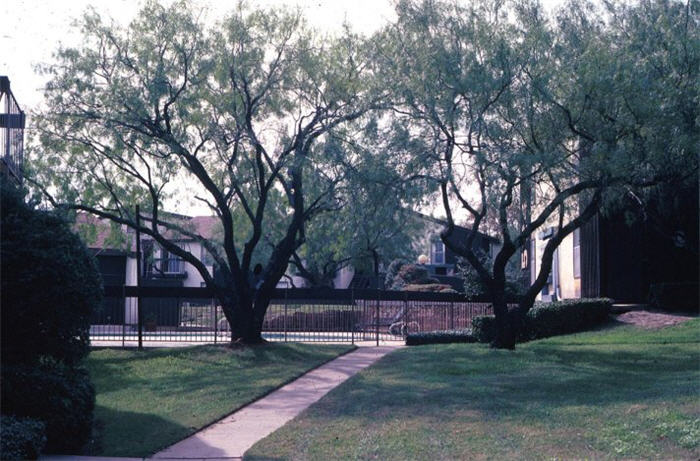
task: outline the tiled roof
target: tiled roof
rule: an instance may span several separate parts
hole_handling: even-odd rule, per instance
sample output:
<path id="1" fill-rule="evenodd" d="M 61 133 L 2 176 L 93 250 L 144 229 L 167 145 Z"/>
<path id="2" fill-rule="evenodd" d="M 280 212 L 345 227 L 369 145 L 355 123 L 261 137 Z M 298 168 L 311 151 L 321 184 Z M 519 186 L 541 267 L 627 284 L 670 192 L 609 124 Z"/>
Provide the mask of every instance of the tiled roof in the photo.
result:
<path id="1" fill-rule="evenodd" d="M 111 228 L 109 221 L 87 213 L 79 213 L 76 218 L 75 228 L 83 237 L 87 236 L 85 243 L 89 248 L 102 249 L 122 249 L 110 238 Z M 218 232 L 220 220 L 215 216 L 195 216 L 193 217 L 178 217 L 182 222 L 184 228 L 197 234 L 206 239 L 211 239 L 215 238 Z M 189 237 L 182 236 L 173 231 L 169 231 L 164 233 L 169 238 L 176 240 L 190 240 Z M 94 231 L 87 228 L 94 225 Z"/>

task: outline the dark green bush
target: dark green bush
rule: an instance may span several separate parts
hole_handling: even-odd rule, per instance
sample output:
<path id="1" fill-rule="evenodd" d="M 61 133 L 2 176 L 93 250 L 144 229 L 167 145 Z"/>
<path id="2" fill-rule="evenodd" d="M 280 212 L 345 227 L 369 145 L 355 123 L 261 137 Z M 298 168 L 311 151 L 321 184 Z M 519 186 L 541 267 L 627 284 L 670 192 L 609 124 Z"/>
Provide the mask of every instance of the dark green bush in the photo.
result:
<path id="1" fill-rule="evenodd" d="M 46 438 L 44 433 L 45 425 L 40 421 L 29 418 L 17 418 L 10 416 L 0 416 L 0 459 L 5 460 L 14 460 L 37 459 L 46 442 Z"/>
<path id="2" fill-rule="evenodd" d="M 424 284 L 439 283 L 437 279 L 431 278 L 428 270 L 424 267 L 413 264 L 405 264 L 400 267 L 391 287 L 391 289 L 397 290 L 403 289 L 405 285 Z"/>
<path id="3" fill-rule="evenodd" d="M 447 331 L 438 331 L 414 333 L 407 335 L 406 340 L 406 345 L 410 346 L 432 344 L 461 343 L 469 343 L 478 342 L 472 334 L 471 330 L 449 330 Z"/>
<path id="4" fill-rule="evenodd" d="M 677 311 L 697 314 L 700 307 L 700 298 L 699 294 L 700 286 L 698 283 L 688 282 L 680 282 L 676 283 L 662 283 L 651 285 L 649 295 L 649 304 L 654 307 L 660 309 L 675 312 Z"/>
<path id="5" fill-rule="evenodd" d="M 612 304 L 610 299 L 600 298 L 602 299 L 580 299 L 566 300 L 548 303 L 537 303 L 527 314 L 526 319 L 525 330 L 522 335 L 524 340 L 541 338 L 584 331 L 605 323 L 608 319 Z"/>
<path id="6" fill-rule="evenodd" d="M 85 369 L 49 360 L 37 364 L 28 365 L 18 364 L 4 366 L 0 381 L 2 398 L 2 414 L 33 418 L 44 422 L 47 440 L 46 448 L 49 452 L 64 453 L 76 453 L 86 443 L 91 435 L 95 400 L 95 393 Z"/>
<path id="7" fill-rule="evenodd" d="M 481 316 L 477 316 L 472 319 L 472 333 L 478 342 L 483 343 L 491 343 L 495 337 L 495 316 L 483 315 Z"/>
<path id="8" fill-rule="evenodd" d="M 612 304 L 612 300 L 605 298 L 598 299 L 576 299 L 545 303 L 537 303 L 526 315 L 524 325 L 518 337 L 518 341 L 526 341 L 541 338 L 584 331 L 605 323 L 608 319 Z M 495 316 L 477 316 L 472 321 L 472 333 L 479 342 L 488 343 L 492 342 L 496 332 Z"/>
<path id="9" fill-rule="evenodd" d="M 35 209 L 24 203 L 22 193 L 13 186 L 1 181 L 0 259 L 2 276 L 0 296 L 1 310 L 1 355 L 0 380 L 1 408 L 3 415 L 35 419 L 45 423 L 46 449 L 55 452 L 77 452 L 90 437 L 95 396 L 87 374 L 79 365 L 89 349 L 89 329 L 92 310 L 100 304 L 102 296 L 101 280 L 94 259 L 65 221 L 55 214 Z"/>
<path id="10" fill-rule="evenodd" d="M 51 213 L 33 209 L 24 203 L 21 194 L 11 186 L 3 184 L 1 194 L 0 260 L 2 274 L 0 302 L 2 306 L 1 315 L 2 363 L 24 363 L 48 356 L 72 364 L 77 363 L 88 353 L 90 320 L 92 309 L 100 305 L 102 296 L 101 279 L 94 259 L 77 236 L 72 232 L 65 221 Z"/>

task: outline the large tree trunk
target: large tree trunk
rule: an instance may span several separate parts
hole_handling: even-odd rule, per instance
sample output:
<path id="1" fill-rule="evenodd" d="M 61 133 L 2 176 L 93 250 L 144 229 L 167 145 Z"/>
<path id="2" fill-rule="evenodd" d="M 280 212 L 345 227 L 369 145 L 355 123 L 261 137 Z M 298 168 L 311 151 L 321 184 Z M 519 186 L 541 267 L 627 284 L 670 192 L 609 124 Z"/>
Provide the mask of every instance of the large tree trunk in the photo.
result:
<path id="1" fill-rule="evenodd" d="M 252 302 L 248 300 L 241 300 L 234 296 L 221 300 L 224 313 L 231 329 L 231 345 L 252 344 L 259 344 L 264 341 L 261 334 L 262 326 L 262 319 L 258 319 L 253 308 Z M 264 312 L 262 317 L 264 318 Z"/>
<path id="2" fill-rule="evenodd" d="M 496 326 L 496 331 L 491 346 L 495 348 L 514 350 L 515 346 L 522 322 L 519 321 L 519 316 L 516 310 L 509 310 L 505 294 L 505 287 L 500 287 L 495 290 L 496 292 L 492 293 L 493 304 Z"/>

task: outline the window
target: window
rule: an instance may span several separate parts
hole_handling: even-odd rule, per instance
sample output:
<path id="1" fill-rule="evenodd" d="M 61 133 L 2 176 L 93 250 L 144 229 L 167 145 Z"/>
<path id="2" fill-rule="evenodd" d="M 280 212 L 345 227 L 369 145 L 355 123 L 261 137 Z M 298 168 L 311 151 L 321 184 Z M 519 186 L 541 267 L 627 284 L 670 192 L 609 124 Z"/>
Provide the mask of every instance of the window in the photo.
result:
<path id="1" fill-rule="evenodd" d="M 576 229 L 573 233 L 573 272 L 574 278 L 580 278 L 581 276 L 580 258 L 581 254 L 580 249 L 580 229 Z"/>
<path id="2" fill-rule="evenodd" d="M 433 242 L 431 249 L 431 264 L 445 264 L 445 256 L 444 243 L 440 242 Z"/>

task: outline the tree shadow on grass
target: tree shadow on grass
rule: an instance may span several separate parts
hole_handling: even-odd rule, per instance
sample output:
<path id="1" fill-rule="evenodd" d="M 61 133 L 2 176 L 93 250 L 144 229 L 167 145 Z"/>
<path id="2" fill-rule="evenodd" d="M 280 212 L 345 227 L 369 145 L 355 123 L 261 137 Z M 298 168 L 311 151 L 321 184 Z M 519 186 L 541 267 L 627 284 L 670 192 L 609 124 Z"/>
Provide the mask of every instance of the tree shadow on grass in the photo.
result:
<path id="1" fill-rule="evenodd" d="M 93 432 L 93 439 L 84 449 L 82 454 L 94 456 L 119 456 L 142 457 L 149 456 L 191 435 L 195 430 L 154 415 L 141 413 L 120 411 L 98 405 L 95 410 L 95 424 Z M 221 453 L 222 458 L 226 453 L 209 446 L 207 450 Z"/>
<path id="2" fill-rule="evenodd" d="M 532 350 L 523 350 L 516 353 L 478 350 L 484 346 L 468 346 L 439 352 L 413 350 L 394 355 L 393 360 L 383 362 L 370 373 L 362 372 L 330 393 L 324 404 L 313 408 L 313 415 L 374 418 L 376 414 L 411 416 L 417 414 L 438 417 L 451 409 L 471 408 L 485 415 L 507 413 L 510 417 L 527 419 L 533 417 L 533 409 L 544 414 L 557 408 L 583 406 L 599 409 L 617 404 L 662 403 L 695 394 L 697 387 L 693 378 L 697 378 L 698 362 L 688 355 L 688 347 L 664 346 L 663 350 L 636 351 L 619 348 L 602 349 L 598 348 Z"/>

